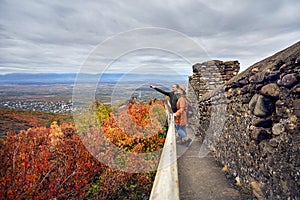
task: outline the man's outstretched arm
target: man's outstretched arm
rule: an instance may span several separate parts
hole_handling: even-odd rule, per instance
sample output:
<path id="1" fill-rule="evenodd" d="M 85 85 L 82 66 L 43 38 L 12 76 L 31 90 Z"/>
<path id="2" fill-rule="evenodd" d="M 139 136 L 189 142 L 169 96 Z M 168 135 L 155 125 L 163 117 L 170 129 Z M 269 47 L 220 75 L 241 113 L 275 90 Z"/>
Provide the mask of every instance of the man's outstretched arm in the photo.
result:
<path id="1" fill-rule="evenodd" d="M 172 92 L 167 92 L 161 89 L 156 87 L 157 86 L 150 85 L 149 87 L 154 89 L 159 92 L 170 97 L 170 93 Z"/>

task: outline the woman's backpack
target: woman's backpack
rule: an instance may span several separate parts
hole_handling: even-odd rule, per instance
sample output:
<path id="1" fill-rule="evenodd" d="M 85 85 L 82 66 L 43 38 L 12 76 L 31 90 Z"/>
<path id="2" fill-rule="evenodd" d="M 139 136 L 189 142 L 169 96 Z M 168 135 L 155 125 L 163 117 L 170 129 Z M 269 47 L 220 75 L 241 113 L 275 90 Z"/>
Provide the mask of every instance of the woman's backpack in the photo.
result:
<path id="1" fill-rule="evenodd" d="M 193 107 L 192 101 L 191 103 L 186 97 L 187 105 L 187 110 L 186 108 L 187 118 L 191 118 L 194 114 Z"/>
<path id="2" fill-rule="evenodd" d="M 191 118 L 192 117 L 194 113 L 192 104 L 189 100 L 188 102 L 187 115 L 188 118 Z"/>

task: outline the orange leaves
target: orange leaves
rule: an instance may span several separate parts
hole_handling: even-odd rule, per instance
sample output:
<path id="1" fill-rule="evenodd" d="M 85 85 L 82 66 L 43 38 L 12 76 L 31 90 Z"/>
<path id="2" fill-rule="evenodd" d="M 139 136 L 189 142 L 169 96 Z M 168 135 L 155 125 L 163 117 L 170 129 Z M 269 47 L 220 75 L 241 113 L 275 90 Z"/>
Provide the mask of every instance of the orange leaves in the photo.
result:
<path id="1" fill-rule="evenodd" d="M 136 125 L 141 126 L 146 126 L 150 121 L 150 117 L 149 113 L 150 107 L 149 105 L 137 104 L 129 104 L 128 106 L 128 110 L 131 117 L 131 119 Z"/>
<path id="2" fill-rule="evenodd" d="M 54 121 L 51 125 L 50 128 L 50 132 L 49 136 L 51 141 L 51 145 L 56 146 L 59 141 L 59 140 L 63 138 L 64 134 L 61 129 L 57 124 L 58 123 Z"/>
<path id="3" fill-rule="evenodd" d="M 152 105 L 142 104 L 130 104 L 126 107 L 121 107 L 116 109 L 111 113 L 108 118 L 103 121 L 103 125 L 99 131 L 96 127 L 91 128 L 84 136 L 84 143 L 90 148 L 95 156 L 105 163 L 112 163 L 118 166 L 122 169 L 132 168 L 143 171 L 142 169 L 155 170 L 158 163 L 158 156 L 154 153 L 163 147 L 164 138 L 164 134 L 161 133 L 165 122 L 165 114 L 164 107 L 160 104 L 153 103 Z M 133 174 L 122 171 L 118 171 L 108 167 L 101 175 L 96 183 L 92 185 L 87 194 L 87 198 L 96 199 L 141 199 L 150 194 L 155 173 L 137 173 Z"/>
<path id="4" fill-rule="evenodd" d="M 132 150 L 132 152 L 142 152 L 144 147 L 144 144 L 142 143 L 138 143 L 137 146 L 136 144 Z"/>
<path id="5" fill-rule="evenodd" d="M 165 113 L 164 108 L 158 104 L 149 105 L 140 103 L 141 104 L 129 104 L 127 108 L 120 109 L 116 110 L 114 114 L 111 114 L 109 119 L 105 120 L 103 125 L 102 130 L 107 140 L 113 143 L 118 147 L 124 150 L 139 153 L 151 152 L 159 150 L 162 146 L 161 143 L 164 138 L 158 136 L 162 132 L 162 124 L 158 120 L 158 113 Z"/>
<path id="6" fill-rule="evenodd" d="M 0 174 L 0 198 L 9 199 L 48 199 L 55 198 L 60 199 L 77 198 L 85 192 L 82 192 L 90 187 L 87 183 L 91 182 L 96 174 L 102 166 L 86 151 L 79 138 L 74 134 L 67 135 L 62 132 L 66 130 L 70 133 L 74 133 L 74 128 L 69 125 L 58 126 L 57 124 L 53 124 L 50 128 L 31 128 L 26 131 L 22 131 L 18 134 L 14 134 L 8 135 L 6 139 L 2 142 L 0 152 L 1 156 L 0 165 L 1 169 Z M 50 148 L 51 144 L 51 135 L 56 137 L 64 134 L 64 139 L 58 141 L 55 148 Z"/>
<path id="7" fill-rule="evenodd" d="M 99 162 L 96 158 L 101 158 L 104 163 L 109 163 L 110 159 L 115 157 L 117 164 L 125 164 L 129 162 L 138 167 L 146 166 L 147 162 L 157 163 L 157 157 L 153 156 L 145 156 L 144 162 L 126 157 L 125 151 L 135 153 L 135 154 L 153 152 L 161 149 L 165 138 L 161 132 L 163 130 L 164 114 L 163 105 L 154 103 L 151 105 L 143 104 L 131 105 L 108 115 L 98 115 L 98 118 L 102 120 L 104 126 L 88 126 L 86 130 L 77 134 L 73 125 L 67 124 L 52 123 L 49 128 L 43 127 L 31 128 L 18 133 L 12 132 L 8 133 L 6 139 L 1 139 L 0 148 L 0 199 L 76 199 L 91 194 L 96 199 L 104 199 L 109 198 L 113 199 L 122 198 L 129 194 L 133 199 L 140 199 L 146 193 L 150 192 L 154 175 L 149 173 L 132 174 L 121 171 L 117 171 Z M 108 147 L 112 143 L 125 154 L 118 154 L 113 150 Z M 90 149 L 87 151 L 83 143 Z M 92 182 L 97 179 L 98 181 Z"/>

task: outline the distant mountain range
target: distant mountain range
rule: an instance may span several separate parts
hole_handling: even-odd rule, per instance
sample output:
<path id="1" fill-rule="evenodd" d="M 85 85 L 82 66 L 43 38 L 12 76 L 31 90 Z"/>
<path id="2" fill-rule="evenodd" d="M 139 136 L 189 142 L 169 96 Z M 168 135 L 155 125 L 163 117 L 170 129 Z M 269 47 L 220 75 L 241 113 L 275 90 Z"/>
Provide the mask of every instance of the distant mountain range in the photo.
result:
<path id="1" fill-rule="evenodd" d="M 77 82 L 84 83 L 94 83 L 99 81 L 101 83 L 114 83 L 122 81 L 125 82 L 150 82 L 154 83 L 159 82 L 178 82 L 182 83 L 187 81 L 188 77 L 187 75 L 176 75 L 170 74 L 172 75 L 166 74 L 162 75 L 152 74 L 123 74 L 119 73 L 91 74 L 80 74 L 78 75 L 74 73 L 57 74 L 51 73 L 28 74 L 20 73 L 15 73 L 11 74 L 0 75 L 0 84 L 73 84 Z"/>

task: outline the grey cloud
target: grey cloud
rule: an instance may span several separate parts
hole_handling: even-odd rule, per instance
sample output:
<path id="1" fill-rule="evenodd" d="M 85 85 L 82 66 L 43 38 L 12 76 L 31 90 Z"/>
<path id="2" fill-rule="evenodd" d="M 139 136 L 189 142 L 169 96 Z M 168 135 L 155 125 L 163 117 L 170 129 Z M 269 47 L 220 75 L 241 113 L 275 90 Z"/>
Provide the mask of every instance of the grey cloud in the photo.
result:
<path id="1" fill-rule="evenodd" d="M 123 1 L 63 1 L 49 1 L 45 0 L 35 1 L 2 0 L 0 8 L 0 47 L 1 57 L 0 61 L 1 73 L 14 72 L 21 69 L 27 69 L 41 71 L 70 71 L 79 70 L 81 65 L 96 46 L 116 34 L 136 28 L 151 27 L 162 27 L 171 29 L 181 32 L 199 43 L 212 59 L 239 59 L 243 66 L 247 66 L 260 59 L 292 44 L 299 40 L 300 30 L 300 14 L 297 10 L 300 6 L 300 1 L 294 0 L 253 0 L 245 1 L 233 0 L 223 1 L 219 0 L 215 1 L 183 0 L 174 1 L 168 0 L 164 1 L 156 0 L 147 3 L 133 0 Z M 136 65 L 164 63 L 168 65 L 175 64 L 181 59 L 157 59 L 145 55 L 137 58 Z M 167 38 L 163 43 L 178 42 L 178 48 L 183 48 L 189 55 L 194 53 L 193 49 L 189 49 L 174 38 Z M 106 54 L 101 55 L 103 60 L 109 60 L 109 54 L 119 48 L 116 42 L 112 47 L 108 47 Z M 202 61 L 201 55 L 192 55 L 196 60 Z M 135 38 L 142 41 L 147 35 Z M 124 59 L 124 65 L 129 61 Z"/>

